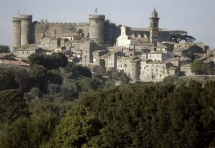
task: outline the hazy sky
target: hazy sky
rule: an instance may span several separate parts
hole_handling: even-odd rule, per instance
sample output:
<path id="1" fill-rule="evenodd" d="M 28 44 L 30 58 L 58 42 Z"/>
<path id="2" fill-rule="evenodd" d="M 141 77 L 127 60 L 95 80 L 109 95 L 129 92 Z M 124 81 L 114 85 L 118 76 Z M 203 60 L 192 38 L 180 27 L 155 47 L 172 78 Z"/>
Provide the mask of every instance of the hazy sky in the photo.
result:
<path id="1" fill-rule="evenodd" d="M 119 24 L 125 24 L 126 26 L 144 28 L 149 26 L 149 18 L 155 6 L 160 18 L 160 27 L 164 28 L 182 30 L 188 31 L 188 34 L 194 36 L 197 40 L 202 42 L 210 46 L 210 48 L 215 48 L 215 0 L 0 0 L 0 33 L 1 35 L 0 40 L 0 44 L 8 45 L 12 46 L 12 17 L 18 15 L 19 10 L 21 14 L 29 14 L 33 15 L 33 20 L 39 21 L 42 19 L 47 19 L 51 22 L 88 22 L 88 14 L 95 12 L 95 8 L 98 7 L 98 13 L 103 14 L 112 22 Z"/>

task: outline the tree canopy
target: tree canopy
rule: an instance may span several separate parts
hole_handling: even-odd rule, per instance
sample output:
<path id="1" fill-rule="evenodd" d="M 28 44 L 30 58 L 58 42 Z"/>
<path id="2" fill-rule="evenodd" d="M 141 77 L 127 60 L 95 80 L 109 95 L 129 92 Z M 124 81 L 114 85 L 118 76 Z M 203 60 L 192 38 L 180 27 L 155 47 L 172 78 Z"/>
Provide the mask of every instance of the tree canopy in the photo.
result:
<path id="1" fill-rule="evenodd" d="M 196 59 L 192 62 L 191 67 L 191 71 L 194 73 L 199 75 L 204 74 L 214 74 L 214 62 L 211 61 L 211 62 L 204 63 L 203 60 L 199 59 Z"/>
<path id="2" fill-rule="evenodd" d="M 213 88 L 215 88 L 215 82 L 210 82 L 206 83 L 204 89 L 199 82 L 190 82 L 188 86 L 184 85 L 176 86 L 168 84 L 166 85 L 153 83 L 144 85 L 137 85 L 113 88 L 85 95 L 81 102 L 66 116 L 56 128 L 53 135 L 52 142 L 52 147 L 126 147 L 206 147 L 213 145 L 215 138 L 214 129 L 215 131 L 214 121 L 215 117 Z"/>
<path id="3" fill-rule="evenodd" d="M 1 45 L 0 43 L 0 53 L 10 53 L 10 47 L 6 45 Z"/>
<path id="4" fill-rule="evenodd" d="M 67 65 L 68 61 L 66 56 L 62 53 L 54 53 L 51 55 L 37 54 L 33 54 L 29 56 L 29 61 L 31 65 L 36 64 L 41 65 L 45 68 L 50 69 L 58 69 L 60 67 L 65 67 Z"/>
<path id="5" fill-rule="evenodd" d="M 182 41 L 187 42 L 194 42 L 196 39 L 192 36 L 191 36 L 186 33 L 180 33 L 176 32 L 178 33 L 171 33 L 170 36 L 170 40 L 176 43 L 178 43 Z"/>

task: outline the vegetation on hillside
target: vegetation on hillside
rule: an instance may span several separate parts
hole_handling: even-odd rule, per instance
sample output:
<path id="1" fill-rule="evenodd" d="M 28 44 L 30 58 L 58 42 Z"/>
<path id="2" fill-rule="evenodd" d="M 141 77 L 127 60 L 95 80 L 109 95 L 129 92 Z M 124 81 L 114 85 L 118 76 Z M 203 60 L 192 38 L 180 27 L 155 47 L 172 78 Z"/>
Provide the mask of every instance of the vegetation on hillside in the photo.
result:
<path id="1" fill-rule="evenodd" d="M 215 147 L 215 103 L 214 98 L 215 82 L 209 80 L 203 84 L 195 81 L 181 81 L 176 77 L 170 77 L 159 83 L 154 83 L 126 84 L 129 80 L 127 76 L 122 72 L 112 71 L 108 71 L 105 78 L 100 74 L 92 74 L 89 68 L 68 62 L 63 54 L 57 54 L 52 56 L 42 55 L 32 55 L 29 61 L 30 65 L 29 69 L 17 69 L 7 68 L 0 71 L 0 89 L 0 147 L 11 148 L 25 147 L 34 148 L 57 148 L 64 147 L 73 148 L 90 147 L 94 148 L 131 147 L 163 147 L 167 148 L 178 147 Z M 113 86 L 114 82 L 119 80 L 123 81 L 124 85 L 117 87 Z"/>
<path id="2" fill-rule="evenodd" d="M 200 75 L 205 74 L 203 75 L 208 74 L 214 74 L 214 62 L 210 61 L 212 62 L 204 63 L 203 60 L 199 59 L 196 59 L 192 62 L 191 67 L 191 71 L 196 74 Z"/>

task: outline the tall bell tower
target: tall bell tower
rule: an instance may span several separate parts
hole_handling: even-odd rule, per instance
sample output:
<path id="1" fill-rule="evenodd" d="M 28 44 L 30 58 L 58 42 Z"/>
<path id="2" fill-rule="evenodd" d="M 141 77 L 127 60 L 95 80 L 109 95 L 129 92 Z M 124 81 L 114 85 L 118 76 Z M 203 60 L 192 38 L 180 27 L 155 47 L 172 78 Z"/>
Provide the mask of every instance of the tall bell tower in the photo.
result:
<path id="1" fill-rule="evenodd" d="M 159 19 L 161 18 L 158 18 L 158 14 L 154 8 L 154 12 L 153 10 L 151 17 L 149 18 L 150 20 L 150 43 L 152 44 L 157 45 L 159 33 Z"/>

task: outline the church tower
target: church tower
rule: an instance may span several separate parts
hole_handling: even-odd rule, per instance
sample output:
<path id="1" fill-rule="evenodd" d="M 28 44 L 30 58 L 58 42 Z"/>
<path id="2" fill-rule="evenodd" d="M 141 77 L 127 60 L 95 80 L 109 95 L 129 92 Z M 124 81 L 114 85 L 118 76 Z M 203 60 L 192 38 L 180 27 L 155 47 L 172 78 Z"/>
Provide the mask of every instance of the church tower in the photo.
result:
<path id="1" fill-rule="evenodd" d="M 152 14 L 150 19 L 149 17 L 150 21 L 150 43 L 156 45 L 158 41 L 158 37 L 159 33 L 158 35 L 159 31 L 159 19 L 161 18 L 158 18 L 158 14 L 154 8 L 154 12 L 153 10 Z"/>

